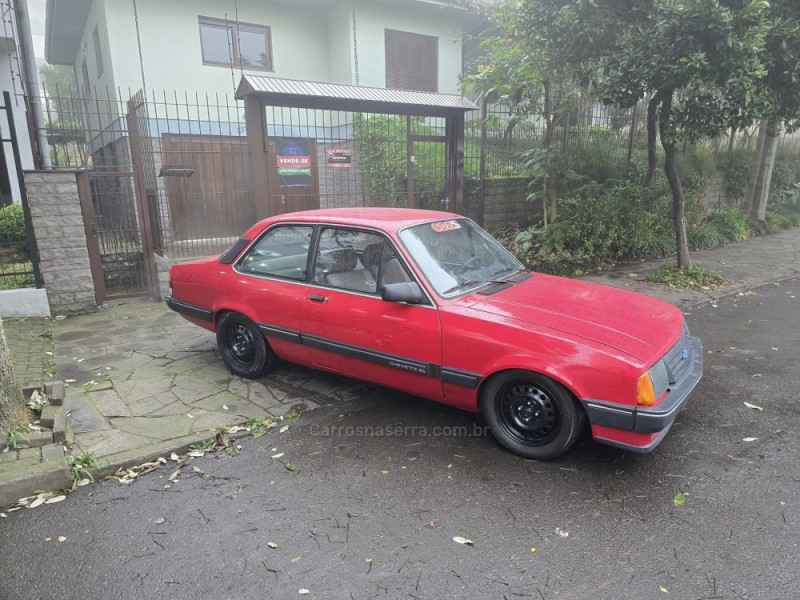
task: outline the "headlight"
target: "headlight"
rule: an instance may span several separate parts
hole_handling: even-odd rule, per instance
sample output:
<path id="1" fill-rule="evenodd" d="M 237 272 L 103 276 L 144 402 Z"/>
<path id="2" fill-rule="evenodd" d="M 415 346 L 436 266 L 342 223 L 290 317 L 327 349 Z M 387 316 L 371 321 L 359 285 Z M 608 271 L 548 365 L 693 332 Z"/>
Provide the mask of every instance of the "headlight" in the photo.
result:
<path id="1" fill-rule="evenodd" d="M 660 360 L 646 372 L 641 374 L 639 378 L 637 393 L 637 405 L 644 406 L 653 406 L 665 394 L 668 389 L 669 383 L 669 377 L 666 366 L 662 360 Z"/>

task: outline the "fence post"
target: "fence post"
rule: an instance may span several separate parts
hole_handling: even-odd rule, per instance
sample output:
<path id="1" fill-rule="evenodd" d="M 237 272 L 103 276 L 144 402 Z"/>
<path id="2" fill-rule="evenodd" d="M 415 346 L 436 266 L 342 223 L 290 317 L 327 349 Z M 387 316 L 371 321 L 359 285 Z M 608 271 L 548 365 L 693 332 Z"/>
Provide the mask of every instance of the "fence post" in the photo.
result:
<path id="1" fill-rule="evenodd" d="M 632 156 L 634 141 L 635 134 L 637 125 L 637 116 L 638 102 L 633 105 L 632 119 L 630 129 L 628 144 L 627 158 L 627 162 L 630 162 L 632 160 Z"/>
<path id="2" fill-rule="evenodd" d="M 10 139 L 20 193 L 20 198 L 27 231 L 27 245 L 33 268 L 34 281 L 37 288 L 41 289 L 43 285 L 39 262 L 38 249 L 35 237 L 22 167 L 10 95 L 9 91 L 3 91 L 3 97 L 5 110 L 9 127 Z"/>
<path id="3" fill-rule="evenodd" d="M 481 102 L 479 115 L 480 121 L 480 139 L 479 162 L 479 182 L 480 180 L 478 205 L 476 215 L 480 226 L 484 226 L 485 213 L 486 175 L 486 158 L 488 141 L 487 139 L 488 131 L 487 120 L 488 100 L 485 96 Z"/>

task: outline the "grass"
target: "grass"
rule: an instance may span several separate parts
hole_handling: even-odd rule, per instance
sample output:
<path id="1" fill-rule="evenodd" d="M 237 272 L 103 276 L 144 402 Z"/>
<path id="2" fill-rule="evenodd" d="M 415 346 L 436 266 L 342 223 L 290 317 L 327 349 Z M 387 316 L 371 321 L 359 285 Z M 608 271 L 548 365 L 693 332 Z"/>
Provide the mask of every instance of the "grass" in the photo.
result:
<path id="1" fill-rule="evenodd" d="M 35 285 L 33 270 L 33 266 L 31 262 L 11 262 L 3 265 L 0 275 L 0 290 L 7 290 L 27 288 Z"/>
<path id="2" fill-rule="evenodd" d="M 79 481 L 84 478 L 94 481 L 94 478 L 88 469 L 93 469 L 98 470 L 99 466 L 95 452 L 78 447 L 78 455 L 66 455 L 65 460 L 70 472 L 73 483 L 71 489 L 74 490 L 77 486 Z"/>
<path id="3" fill-rule="evenodd" d="M 653 273 L 646 276 L 644 280 L 650 283 L 662 284 L 667 286 L 688 289 L 708 289 L 716 287 L 724 283 L 724 279 L 720 273 L 710 270 L 698 265 L 693 266 L 687 270 L 683 270 L 676 266 L 670 265 L 664 265 Z"/>
<path id="4" fill-rule="evenodd" d="M 28 431 L 27 426 L 16 425 L 9 428 L 3 437 L 3 440 L 6 448 L 10 451 L 15 451 L 20 443 L 23 442 L 29 445 L 29 440 L 25 435 Z"/>

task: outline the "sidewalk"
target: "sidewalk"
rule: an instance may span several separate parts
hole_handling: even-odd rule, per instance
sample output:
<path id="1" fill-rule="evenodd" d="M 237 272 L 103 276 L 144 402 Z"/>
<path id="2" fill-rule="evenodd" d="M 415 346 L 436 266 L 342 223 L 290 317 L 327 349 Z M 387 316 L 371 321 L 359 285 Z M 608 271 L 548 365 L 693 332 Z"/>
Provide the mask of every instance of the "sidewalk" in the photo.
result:
<path id="1" fill-rule="evenodd" d="M 68 385 L 64 404 L 74 436 L 74 447 L 95 452 L 104 474 L 115 472 L 119 467 L 144 463 L 214 437 L 217 428 L 245 422 L 248 418 L 278 417 L 292 410 L 302 412 L 323 405 L 358 399 L 376 388 L 367 384 L 284 363 L 272 374 L 253 382 L 232 376 L 218 356 L 214 335 L 184 320 L 161 304 L 148 301 L 122 301 L 104 306 L 97 313 L 62 319 L 23 319 L 3 321 L 18 376 L 25 387 L 38 385 L 48 378 L 50 338 L 54 340 L 56 377 Z M 662 298 L 685 309 L 725 296 L 800 276 L 800 228 L 712 250 L 691 253 L 692 262 L 720 272 L 728 283 L 708 292 L 682 290 L 645 283 L 638 279 L 675 259 L 641 263 L 586 276 L 585 280 L 620 287 Z M 18 498 L 4 498 L 3 489 L 9 481 L 20 482 L 32 469 L 29 461 L 11 460 L 0 460 L 0 508 Z M 49 467 L 37 464 L 34 475 Z M 31 492 L 36 488 L 36 478 L 30 478 Z M 48 469 L 65 469 L 54 462 Z"/>

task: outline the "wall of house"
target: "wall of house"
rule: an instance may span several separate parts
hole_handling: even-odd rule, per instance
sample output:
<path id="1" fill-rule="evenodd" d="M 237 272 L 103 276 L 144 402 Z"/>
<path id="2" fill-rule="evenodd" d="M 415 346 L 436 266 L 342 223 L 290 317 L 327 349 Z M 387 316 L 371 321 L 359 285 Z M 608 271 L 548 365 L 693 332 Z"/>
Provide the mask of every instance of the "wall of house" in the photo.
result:
<path id="1" fill-rule="evenodd" d="M 483 228 L 492 233 L 507 226 L 517 224 L 524 225 L 529 224 L 542 215 L 542 201 L 531 202 L 526 199 L 529 193 L 528 184 L 530 180 L 526 178 L 502 178 L 498 179 L 486 179 L 484 193 Z M 464 214 L 475 220 L 480 220 L 480 181 L 473 179 L 465 180 L 464 193 Z"/>
<path id="2" fill-rule="evenodd" d="M 109 32 L 106 23 L 106 5 L 101 1 L 95 1 L 92 5 L 81 40 L 74 64 L 76 79 L 79 88 L 84 96 L 98 97 L 102 99 L 116 98 L 116 83 L 112 62 Z M 93 33 L 96 26 L 98 30 L 103 66 L 102 74 L 99 71 L 95 53 Z M 85 90 L 82 68 L 83 61 L 86 60 L 90 87 L 89 93 Z"/>
<path id="3" fill-rule="evenodd" d="M 386 87 L 385 50 L 385 28 L 439 37 L 438 52 L 438 93 L 459 93 L 458 82 L 462 64 L 462 24 L 460 20 L 433 7 L 420 6 L 417 10 L 409 10 L 408 4 L 382 4 L 367 0 L 358 0 L 356 7 L 360 84 L 365 86 Z"/>
<path id="4" fill-rule="evenodd" d="M 350 84 L 355 83 L 354 76 L 352 19 L 352 11 L 349 5 L 327 11 L 326 19 L 328 28 L 328 81 L 333 83 Z"/>
<path id="5" fill-rule="evenodd" d="M 233 3 L 221 3 L 216 0 L 138 0 L 137 5 L 147 87 L 156 90 L 182 90 L 228 94 L 231 98 L 243 72 L 239 69 L 220 66 L 203 65 L 198 16 L 236 21 Z M 238 18 L 239 22 L 270 26 L 271 30 L 274 72 L 244 69 L 244 73 L 261 74 L 285 78 L 328 81 L 328 36 L 325 11 L 308 9 L 282 4 L 268 4 L 259 0 L 238 0 Z M 122 87 L 141 88 L 141 76 L 132 3 L 113 0 L 105 0 L 109 37 L 115 41 L 112 53 L 117 84 Z"/>

